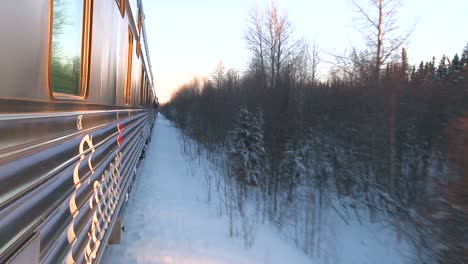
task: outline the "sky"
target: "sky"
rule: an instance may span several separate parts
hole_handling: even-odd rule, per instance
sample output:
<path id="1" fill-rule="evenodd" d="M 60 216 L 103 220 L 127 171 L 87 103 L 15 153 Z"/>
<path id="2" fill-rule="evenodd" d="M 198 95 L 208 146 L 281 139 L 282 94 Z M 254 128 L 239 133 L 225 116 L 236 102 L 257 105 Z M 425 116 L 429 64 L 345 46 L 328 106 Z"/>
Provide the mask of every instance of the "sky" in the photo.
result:
<path id="1" fill-rule="evenodd" d="M 249 12 L 256 6 L 263 9 L 271 2 L 269 0 L 143 0 L 146 27 L 156 91 L 160 102 L 169 101 L 171 93 L 182 84 L 190 81 L 196 76 L 201 78 L 210 76 L 221 60 L 226 68 L 233 68 L 241 71 L 246 68 L 250 55 L 243 37 L 246 31 Z M 466 25 L 466 10 L 468 10 L 468 0 L 402 0 L 403 5 L 399 12 L 398 21 L 402 34 L 414 26 L 413 32 L 405 44 L 411 64 L 419 64 L 420 60 L 428 61 L 435 55 L 438 60 L 444 54 L 452 58 L 456 53 L 460 53 L 468 42 L 468 29 Z M 355 18 L 359 17 L 351 3 L 351 0 L 275 0 L 277 7 L 286 13 L 295 31 L 295 36 L 302 38 L 311 43 L 316 40 L 323 60 L 329 60 L 328 54 L 341 54 L 352 46 L 363 47 L 364 39 L 355 28 Z M 322 62 L 319 66 L 323 76 L 331 65 Z M 356 0 L 362 4 L 368 0 Z"/>

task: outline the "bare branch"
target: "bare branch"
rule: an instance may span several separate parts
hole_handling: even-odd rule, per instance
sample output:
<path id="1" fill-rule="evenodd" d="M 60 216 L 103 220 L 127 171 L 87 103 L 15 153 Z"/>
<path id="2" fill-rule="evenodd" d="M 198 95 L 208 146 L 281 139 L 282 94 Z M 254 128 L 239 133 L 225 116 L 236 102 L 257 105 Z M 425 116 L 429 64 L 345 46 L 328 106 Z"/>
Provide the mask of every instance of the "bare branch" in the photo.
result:
<path id="1" fill-rule="evenodd" d="M 377 28 L 378 26 L 378 25 L 359 4 L 354 0 L 352 0 L 353 5 L 358 9 L 357 13 L 358 12 L 363 15 L 370 24 Z"/>

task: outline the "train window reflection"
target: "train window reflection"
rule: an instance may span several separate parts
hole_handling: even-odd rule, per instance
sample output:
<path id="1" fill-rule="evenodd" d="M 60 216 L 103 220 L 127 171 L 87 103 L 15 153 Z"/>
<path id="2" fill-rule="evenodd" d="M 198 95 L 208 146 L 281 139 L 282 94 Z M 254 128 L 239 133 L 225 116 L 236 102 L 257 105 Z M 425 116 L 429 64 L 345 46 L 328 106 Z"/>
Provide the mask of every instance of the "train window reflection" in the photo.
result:
<path id="1" fill-rule="evenodd" d="M 124 16 L 125 6 L 125 0 L 116 0 L 116 2 L 118 6 L 120 12 L 122 16 Z"/>
<path id="2" fill-rule="evenodd" d="M 52 13 L 52 36 L 51 59 L 51 83 L 53 92 L 57 92 L 74 95 L 81 95 L 82 59 L 81 55 L 82 49 L 83 15 L 84 11 L 84 5 L 83 0 L 53 0 Z"/>
<path id="3" fill-rule="evenodd" d="M 143 19 L 142 16 L 142 12 L 140 7 L 138 10 L 138 30 L 139 36 L 141 36 L 142 20 Z"/>
<path id="4" fill-rule="evenodd" d="M 145 70 L 142 66 L 141 77 L 140 82 L 141 80 L 140 87 L 140 105 L 144 105 L 144 100 L 145 96 L 144 93 L 145 77 L 146 79 L 145 74 Z"/>
<path id="5" fill-rule="evenodd" d="M 130 0 L 129 2 L 132 13 L 133 19 L 135 22 L 136 23 L 137 23 L 138 15 L 138 1 L 136 0 Z"/>
<path id="6" fill-rule="evenodd" d="M 128 36 L 129 45 L 128 48 L 128 52 L 127 69 L 126 84 L 124 93 L 125 103 L 129 105 L 131 97 L 130 93 L 131 91 L 132 77 L 132 67 L 133 47 L 133 35 L 129 27 Z"/>

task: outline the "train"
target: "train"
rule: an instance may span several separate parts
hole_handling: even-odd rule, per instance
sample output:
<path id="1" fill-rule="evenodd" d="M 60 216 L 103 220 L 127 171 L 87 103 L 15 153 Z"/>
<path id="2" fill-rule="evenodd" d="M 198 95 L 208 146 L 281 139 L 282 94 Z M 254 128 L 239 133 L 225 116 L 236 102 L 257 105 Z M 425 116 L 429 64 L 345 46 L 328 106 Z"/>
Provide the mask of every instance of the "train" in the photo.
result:
<path id="1" fill-rule="evenodd" d="M 141 0 L 19 0 L 3 2 L 0 20 L 0 257 L 0 263 L 100 263 L 107 247 L 120 242 L 125 222 L 123 215 L 147 144 L 151 139 L 151 133 L 158 111 L 158 101 L 155 90 L 147 39 L 144 8 Z"/>

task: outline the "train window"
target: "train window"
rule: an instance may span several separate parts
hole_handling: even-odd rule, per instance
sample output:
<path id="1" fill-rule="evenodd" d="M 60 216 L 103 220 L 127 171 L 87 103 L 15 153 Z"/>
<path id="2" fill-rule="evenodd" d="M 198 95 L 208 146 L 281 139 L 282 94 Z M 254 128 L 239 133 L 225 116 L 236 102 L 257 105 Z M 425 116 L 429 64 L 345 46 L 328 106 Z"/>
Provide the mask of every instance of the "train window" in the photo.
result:
<path id="1" fill-rule="evenodd" d="M 144 105 L 144 92 L 145 76 L 145 72 L 143 66 L 142 68 L 141 75 L 140 92 L 140 105 Z"/>
<path id="2" fill-rule="evenodd" d="M 141 8 L 139 8 L 138 15 L 138 29 L 139 35 L 141 35 L 142 21 L 142 12 Z"/>
<path id="3" fill-rule="evenodd" d="M 116 0 L 116 2 L 118 6 L 120 12 L 122 16 L 123 17 L 125 13 L 125 0 Z"/>
<path id="4" fill-rule="evenodd" d="M 136 52 L 137 58 L 139 58 L 141 51 L 141 46 L 140 41 L 138 38 L 136 45 Z"/>
<path id="5" fill-rule="evenodd" d="M 147 100 L 148 94 L 148 88 L 147 90 L 148 84 L 148 77 L 146 77 L 145 80 L 145 88 L 144 86 L 145 93 L 144 102 L 146 106 L 148 104 Z"/>
<path id="6" fill-rule="evenodd" d="M 91 0 L 53 0 L 51 7 L 51 34 L 50 57 L 50 86 L 55 96 L 66 95 L 85 96 L 89 66 L 88 68 L 90 41 L 90 34 Z"/>
<path id="7" fill-rule="evenodd" d="M 146 104 L 146 98 L 148 94 L 146 87 L 147 87 L 148 83 L 148 77 L 145 73 L 145 83 L 143 88 L 144 92 L 144 99 L 143 97 L 144 101 L 144 104 Z"/>
<path id="8" fill-rule="evenodd" d="M 150 90 L 149 79 L 147 79 L 146 90 L 146 104 L 149 104 L 150 102 L 149 98 L 150 96 Z"/>
<path id="9" fill-rule="evenodd" d="M 133 35 L 129 27 L 128 34 L 128 40 L 129 44 L 128 49 L 128 61 L 127 68 L 126 85 L 124 93 L 125 103 L 129 105 L 131 97 L 131 87 L 132 71 L 132 67 L 133 47 Z"/>

